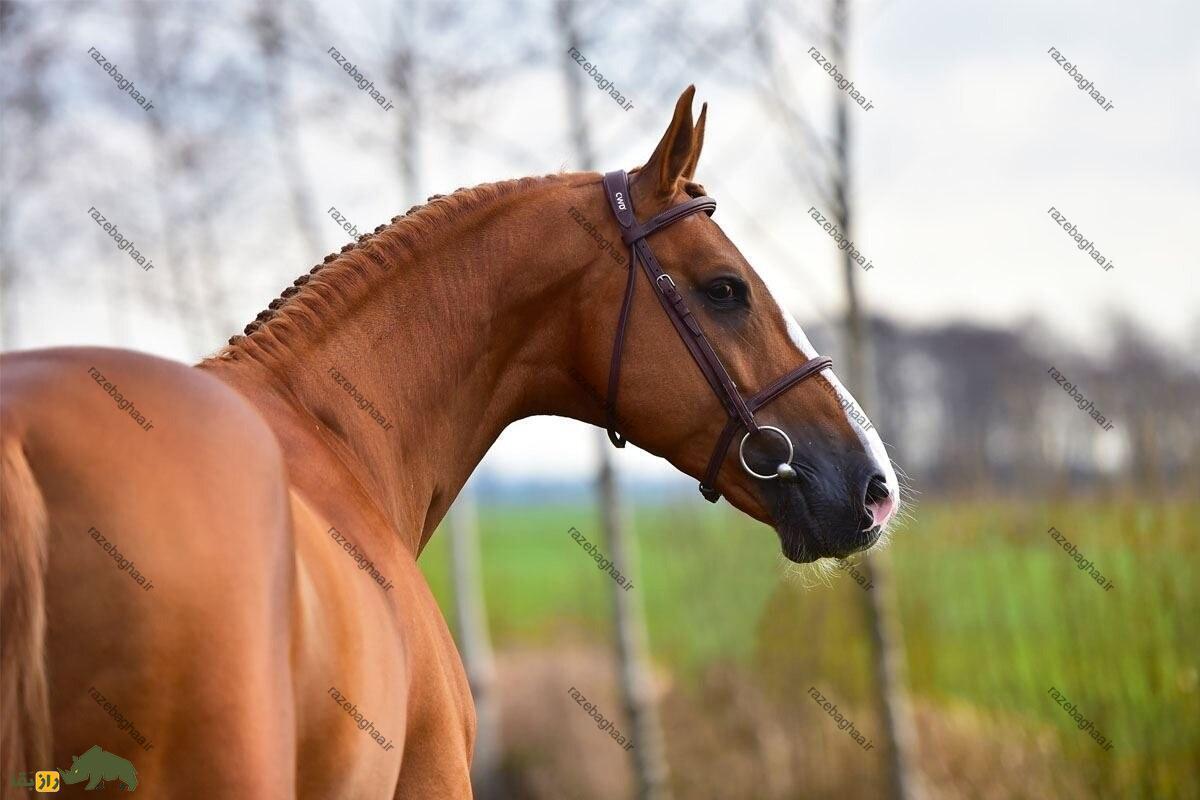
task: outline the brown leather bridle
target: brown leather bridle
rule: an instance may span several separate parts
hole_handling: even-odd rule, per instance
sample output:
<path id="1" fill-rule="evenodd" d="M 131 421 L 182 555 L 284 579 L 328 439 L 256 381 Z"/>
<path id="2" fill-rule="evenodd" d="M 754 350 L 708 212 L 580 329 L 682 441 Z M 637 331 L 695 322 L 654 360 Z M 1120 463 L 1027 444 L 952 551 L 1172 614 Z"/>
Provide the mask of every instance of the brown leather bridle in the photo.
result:
<path id="1" fill-rule="evenodd" d="M 608 436 L 616 447 L 623 448 L 627 440 L 615 431 L 617 397 L 623 346 L 636 283 L 636 263 L 640 262 L 660 302 L 683 342 L 726 411 L 729 419 L 717 442 L 699 489 L 705 499 L 715 503 L 721 496 L 714 486 L 734 435 L 741 429 L 746 429 L 739 448 L 740 461 L 747 473 L 759 479 L 794 478 L 796 473 L 790 463 L 794 455 L 792 442 L 784 431 L 774 426 L 759 426 L 754 414 L 797 384 L 833 364 L 828 357 L 814 357 L 782 376 L 748 399 L 744 398 L 711 346 L 672 278 L 662 268 L 648 245 L 646 237 L 700 210 L 711 216 L 716 207 L 716 200 L 706 196 L 694 198 L 664 211 L 644 224 L 638 225 L 633 209 L 627 174 L 623 169 L 605 174 L 603 183 L 610 206 L 621 229 L 622 239 L 630 248 L 629 274 L 615 338 L 605 407 Z M 781 437 L 787 445 L 788 455 L 773 475 L 755 473 L 745 460 L 745 446 L 750 437 L 761 431 L 771 431 Z"/>

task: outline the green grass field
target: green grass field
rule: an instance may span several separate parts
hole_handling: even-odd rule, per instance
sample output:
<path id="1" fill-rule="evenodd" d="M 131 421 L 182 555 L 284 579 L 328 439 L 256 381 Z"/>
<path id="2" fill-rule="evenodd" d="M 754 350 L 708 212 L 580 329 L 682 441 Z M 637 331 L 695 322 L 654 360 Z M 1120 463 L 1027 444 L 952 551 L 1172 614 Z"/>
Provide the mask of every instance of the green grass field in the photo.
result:
<path id="1" fill-rule="evenodd" d="M 1195 797 L 1200 793 L 1200 625 L 1196 504 L 1030 503 L 925 503 L 889 547 L 913 697 L 948 707 L 969 707 L 983 716 L 1056 730 L 1063 754 L 1080 770 L 1096 773 L 1120 796 Z M 784 565 L 774 533 L 729 509 L 689 506 L 640 508 L 634 515 L 639 563 L 634 590 L 644 604 L 653 658 L 686 684 L 712 664 L 732 664 L 758 672 L 766 684 L 798 676 L 865 704 L 870 696 L 863 590 L 841 572 L 823 579 Z M 487 507 L 480 514 L 486 591 L 492 635 L 498 650 L 513 645 L 555 646 L 576 641 L 608 641 L 611 580 L 566 532 L 573 524 L 608 553 L 589 508 L 547 506 L 535 508 Z M 449 610 L 445 542 L 439 533 L 420 561 L 445 611 Z M 1047 693 L 1054 685 L 1115 744 L 1106 754 Z M 1090 578 L 1046 531 L 1053 524 L 1115 584 L 1108 592 Z"/>

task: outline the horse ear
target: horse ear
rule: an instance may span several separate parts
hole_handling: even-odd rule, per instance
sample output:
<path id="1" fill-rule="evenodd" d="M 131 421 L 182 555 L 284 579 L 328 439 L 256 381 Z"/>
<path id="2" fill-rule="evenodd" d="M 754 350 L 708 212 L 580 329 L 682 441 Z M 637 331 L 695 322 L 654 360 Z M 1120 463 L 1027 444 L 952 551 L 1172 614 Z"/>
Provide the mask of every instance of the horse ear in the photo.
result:
<path id="1" fill-rule="evenodd" d="M 695 85 L 686 87 L 677 102 L 672 121 L 649 160 L 639 171 L 639 183 L 645 182 L 643 191 L 662 199 L 671 197 L 674 193 L 676 183 L 689 167 L 693 170 L 698 157 L 691 108 L 695 92 Z"/>
<path id="2" fill-rule="evenodd" d="M 689 181 L 694 178 L 695 171 L 702 148 L 704 139 L 707 109 L 707 103 L 704 103 L 695 127 L 690 158 L 683 170 L 682 177 Z"/>

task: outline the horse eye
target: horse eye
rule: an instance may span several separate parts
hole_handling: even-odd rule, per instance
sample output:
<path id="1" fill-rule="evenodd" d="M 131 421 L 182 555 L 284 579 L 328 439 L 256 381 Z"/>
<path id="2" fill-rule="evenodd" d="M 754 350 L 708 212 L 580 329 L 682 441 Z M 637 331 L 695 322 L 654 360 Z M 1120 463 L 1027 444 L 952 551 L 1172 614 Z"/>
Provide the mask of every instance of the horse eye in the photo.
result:
<path id="1" fill-rule="evenodd" d="M 709 285 L 707 292 L 707 296 L 711 299 L 718 302 L 728 302 L 734 299 L 736 295 L 736 291 L 731 281 L 724 279 L 718 279 Z"/>

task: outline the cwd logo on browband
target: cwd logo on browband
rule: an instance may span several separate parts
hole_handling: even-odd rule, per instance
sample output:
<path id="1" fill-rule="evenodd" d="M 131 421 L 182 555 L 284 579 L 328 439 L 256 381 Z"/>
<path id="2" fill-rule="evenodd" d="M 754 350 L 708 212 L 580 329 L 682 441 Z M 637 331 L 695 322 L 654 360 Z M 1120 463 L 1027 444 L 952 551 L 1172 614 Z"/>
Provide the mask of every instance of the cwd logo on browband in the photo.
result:
<path id="1" fill-rule="evenodd" d="M 627 210 L 625 202 L 622 193 L 618 192 L 615 195 L 615 199 L 619 209 L 622 211 Z"/>

